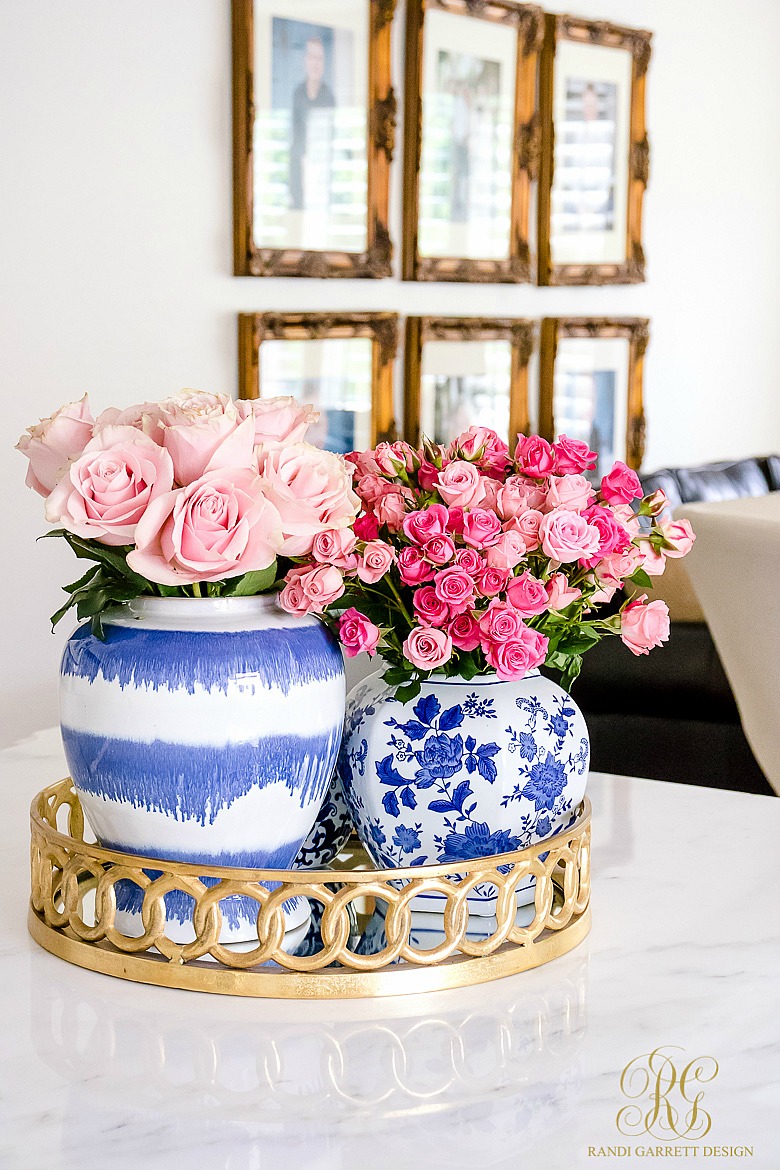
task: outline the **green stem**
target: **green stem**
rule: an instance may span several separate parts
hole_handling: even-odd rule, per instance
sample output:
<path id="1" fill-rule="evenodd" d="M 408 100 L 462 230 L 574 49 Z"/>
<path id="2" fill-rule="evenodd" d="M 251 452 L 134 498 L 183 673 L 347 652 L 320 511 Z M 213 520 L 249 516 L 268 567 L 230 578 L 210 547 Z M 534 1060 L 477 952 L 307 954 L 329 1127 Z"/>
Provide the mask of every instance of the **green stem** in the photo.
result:
<path id="1" fill-rule="evenodd" d="M 202 597 L 202 594 L 199 582 L 194 582 L 192 585 L 193 596 L 198 598 Z"/>
<path id="2" fill-rule="evenodd" d="M 397 588 L 388 574 L 384 579 L 385 579 L 396 599 L 400 610 L 408 622 L 410 626 L 414 626 L 414 622 L 410 615 L 403 601 Z"/>

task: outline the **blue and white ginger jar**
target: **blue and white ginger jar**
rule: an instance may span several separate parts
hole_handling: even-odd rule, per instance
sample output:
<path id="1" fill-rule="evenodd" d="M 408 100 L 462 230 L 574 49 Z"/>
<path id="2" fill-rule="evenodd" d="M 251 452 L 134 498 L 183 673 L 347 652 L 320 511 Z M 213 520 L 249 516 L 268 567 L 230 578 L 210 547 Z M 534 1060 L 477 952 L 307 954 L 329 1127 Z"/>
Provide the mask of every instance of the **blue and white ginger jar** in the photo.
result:
<path id="1" fill-rule="evenodd" d="M 350 812 L 365 848 L 379 868 L 400 868 L 453 862 L 518 850 L 554 835 L 572 822 L 585 792 L 589 760 L 589 740 L 584 718 L 569 694 L 535 670 L 520 681 L 504 682 L 492 676 L 479 676 L 469 681 L 432 677 L 422 687 L 419 697 L 405 704 L 393 698 L 394 690 L 376 674 L 358 684 L 348 696 L 344 736 L 338 766 Z M 497 892 L 493 883 L 475 885 L 468 898 L 469 914 L 494 915 Z M 436 892 L 414 898 L 413 910 L 443 911 L 444 896 Z M 529 877 L 518 888 L 518 906 L 533 901 L 535 879 Z"/>
<path id="2" fill-rule="evenodd" d="M 290 868 L 323 803 L 335 765 L 344 719 L 345 679 L 341 653 L 333 636 L 316 618 L 295 618 L 280 611 L 272 594 L 254 597 L 209 599 L 145 598 L 130 602 L 104 617 L 106 641 L 93 637 L 88 623 L 78 627 L 66 645 L 61 665 L 60 710 L 63 741 L 71 775 L 88 820 L 99 842 L 109 848 L 163 859 L 252 868 Z M 254 938 L 259 903 L 248 896 L 222 900 L 223 942 Z M 168 937 L 183 942 L 193 937 L 191 896 L 174 890 L 165 896 Z M 133 914 L 140 921 L 141 889 L 126 881 L 118 891 L 117 905 L 124 930 Z M 310 908 L 305 898 L 284 904 L 288 930 L 306 919 Z"/>

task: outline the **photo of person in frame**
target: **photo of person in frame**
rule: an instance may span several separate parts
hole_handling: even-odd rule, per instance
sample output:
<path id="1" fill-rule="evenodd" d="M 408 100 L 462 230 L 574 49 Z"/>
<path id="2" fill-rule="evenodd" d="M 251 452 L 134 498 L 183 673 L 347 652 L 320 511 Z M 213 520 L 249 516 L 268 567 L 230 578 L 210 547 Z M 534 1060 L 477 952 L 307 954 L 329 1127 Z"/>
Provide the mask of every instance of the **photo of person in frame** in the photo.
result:
<path id="1" fill-rule="evenodd" d="M 288 206 L 293 212 L 328 208 L 331 203 L 334 135 L 339 107 L 352 104 L 353 38 L 351 31 L 274 16 L 272 20 L 272 107 L 288 115 L 287 170 Z"/>
<path id="2" fill-rule="evenodd" d="M 449 220 L 454 223 L 465 223 L 471 218 L 480 199 L 478 173 L 486 160 L 485 149 L 489 152 L 496 133 L 501 75 L 500 63 L 449 50 L 440 50 L 438 55 L 436 87 L 448 126 L 449 149 L 441 161 L 443 171 L 449 173 Z"/>

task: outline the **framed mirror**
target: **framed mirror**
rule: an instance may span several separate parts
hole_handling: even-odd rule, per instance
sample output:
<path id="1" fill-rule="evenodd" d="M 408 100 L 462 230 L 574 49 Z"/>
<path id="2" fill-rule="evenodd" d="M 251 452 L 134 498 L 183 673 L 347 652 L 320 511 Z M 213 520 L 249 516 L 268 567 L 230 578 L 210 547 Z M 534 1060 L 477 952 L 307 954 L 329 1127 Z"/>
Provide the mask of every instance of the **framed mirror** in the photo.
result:
<path id="1" fill-rule="evenodd" d="M 396 104 L 391 82 L 391 26 L 395 0 L 342 0 L 336 5 L 325 0 L 232 0 L 233 57 L 234 265 L 235 275 L 327 277 L 389 277 L 392 251 L 388 227 L 389 168 L 394 148 Z"/>
<path id="2" fill-rule="evenodd" d="M 320 422 L 309 430 L 307 441 L 343 455 L 353 450 L 376 446 L 377 442 L 397 438 L 393 406 L 393 365 L 397 342 L 397 315 L 388 313 L 364 314 L 258 314 L 239 315 L 239 398 L 293 396 L 302 402 L 311 403 L 320 411 Z"/>
<path id="3" fill-rule="evenodd" d="M 539 155 L 539 121 L 537 111 L 537 68 L 544 27 L 542 12 L 537 6 L 494 0 L 474 4 L 466 0 L 409 0 L 407 12 L 404 173 L 403 279 L 501 282 L 530 280 L 530 195 Z"/>
<path id="4" fill-rule="evenodd" d="M 472 425 L 490 426 L 511 446 L 510 436 L 528 430 L 528 369 L 534 343 L 534 322 L 522 319 L 410 317 L 406 323 L 405 373 L 406 439 L 416 447 L 423 435 L 437 443 L 447 443 Z"/>
<path id="5" fill-rule="evenodd" d="M 545 18 L 545 36 L 540 75 L 540 103 L 542 122 L 542 153 L 538 191 L 538 284 L 545 285 L 641 283 L 645 278 L 645 260 L 642 242 L 642 203 L 649 172 L 649 146 L 645 121 L 645 84 L 651 49 L 651 33 L 599 21 L 547 14 Z"/>
<path id="6" fill-rule="evenodd" d="M 649 320 L 641 318 L 544 318 L 541 328 L 540 361 L 539 433 L 551 442 L 562 434 L 587 442 L 598 455 L 597 468 L 590 474 L 597 482 L 618 459 L 636 470 L 640 469 L 644 452 L 645 423 L 643 404 L 643 362 L 649 338 Z"/>

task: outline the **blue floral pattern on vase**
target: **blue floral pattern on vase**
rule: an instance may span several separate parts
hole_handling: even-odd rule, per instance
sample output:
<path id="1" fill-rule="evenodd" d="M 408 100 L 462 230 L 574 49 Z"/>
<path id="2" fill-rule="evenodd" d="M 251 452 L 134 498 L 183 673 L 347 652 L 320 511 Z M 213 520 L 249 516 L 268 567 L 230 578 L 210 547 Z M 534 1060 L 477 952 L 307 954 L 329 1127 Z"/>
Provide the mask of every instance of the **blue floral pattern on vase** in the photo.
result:
<path id="1" fill-rule="evenodd" d="M 329 865 L 338 854 L 351 834 L 353 826 L 338 773 L 334 772 L 330 785 L 311 832 L 297 854 L 293 868 L 316 869 Z"/>
<path id="2" fill-rule="evenodd" d="M 369 855 L 379 867 L 404 868 L 491 856 L 516 850 L 556 834 L 571 823 L 585 790 L 589 756 L 588 736 L 583 717 L 568 693 L 536 671 L 519 682 L 507 683 L 488 677 L 468 681 L 454 679 L 428 680 L 417 699 L 403 705 L 377 674 L 362 682 L 348 697 L 346 726 L 338 766 L 348 809 Z M 469 895 L 469 912 L 490 915 L 495 911 L 496 887 L 482 882 Z M 415 898 L 415 909 L 442 910 L 443 896 L 435 894 Z M 533 900 L 533 878 L 518 887 L 518 905 Z"/>

